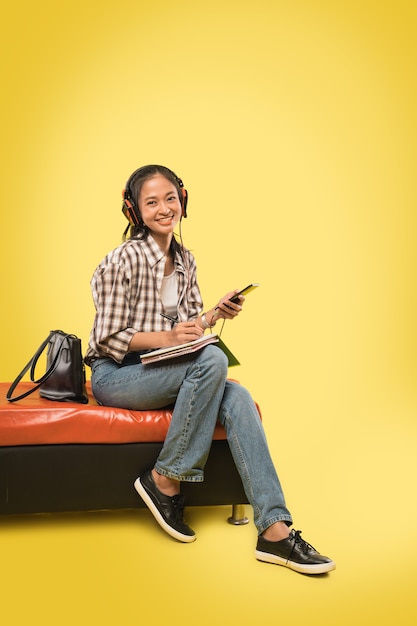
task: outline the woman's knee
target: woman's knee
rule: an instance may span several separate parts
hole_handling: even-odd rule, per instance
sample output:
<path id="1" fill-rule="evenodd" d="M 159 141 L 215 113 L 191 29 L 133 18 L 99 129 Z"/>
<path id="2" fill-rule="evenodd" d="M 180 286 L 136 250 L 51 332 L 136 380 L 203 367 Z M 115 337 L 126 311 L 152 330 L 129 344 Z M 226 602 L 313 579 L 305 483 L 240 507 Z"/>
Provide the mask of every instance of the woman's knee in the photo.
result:
<path id="1" fill-rule="evenodd" d="M 236 418 L 237 419 L 250 420 L 254 419 L 258 422 L 260 415 L 257 406 L 249 390 L 237 382 L 228 380 L 226 385 L 223 402 L 223 408 L 227 414 Z"/>
<path id="2" fill-rule="evenodd" d="M 237 402 L 243 404 L 252 403 L 253 401 L 252 397 L 248 389 L 239 383 L 232 380 L 228 382 L 225 393 L 226 397 L 230 399 L 233 404 Z"/>
<path id="3" fill-rule="evenodd" d="M 221 377 L 227 378 L 228 368 L 228 360 L 226 355 L 221 349 L 214 345 L 208 345 L 200 352 L 199 357 L 200 365 L 204 364 L 204 366 L 209 368 L 211 372 L 215 373 Z"/>

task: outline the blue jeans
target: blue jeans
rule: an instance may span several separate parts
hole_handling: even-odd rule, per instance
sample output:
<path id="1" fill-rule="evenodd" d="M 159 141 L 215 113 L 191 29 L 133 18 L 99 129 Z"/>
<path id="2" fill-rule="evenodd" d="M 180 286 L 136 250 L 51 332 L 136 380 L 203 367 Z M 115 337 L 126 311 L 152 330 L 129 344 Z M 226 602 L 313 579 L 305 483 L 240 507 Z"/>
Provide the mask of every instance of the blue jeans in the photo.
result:
<path id="1" fill-rule="evenodd" d="M 162 475 L 180 481 L 201 482 L 204 478 L 204 469 L 208 456 L 217 419 L 223 425 L 234 461 L 241 478 L 246 495 L 254 511 L 254 522 L 260 534 L 274 522 L 283 521 L 291 526 L 292 520 L 287 508 L 280 483 L 270 455 L 262 424 L 255 404 L 248 391 L 237 383 L 227 380 L 228 369 L 226 355 L 216 346 L 210 344 L 195 354 L 154 364 L 141 365 L 139 353 L 129 353 L 121 365 L 108 358 L 97 359 L 92 365 L 92 389 L 95 397 L 100 404 L 137 410 L 149 410 L 173 405 L 172 420 L 162 449 L 154 467 Z"/>

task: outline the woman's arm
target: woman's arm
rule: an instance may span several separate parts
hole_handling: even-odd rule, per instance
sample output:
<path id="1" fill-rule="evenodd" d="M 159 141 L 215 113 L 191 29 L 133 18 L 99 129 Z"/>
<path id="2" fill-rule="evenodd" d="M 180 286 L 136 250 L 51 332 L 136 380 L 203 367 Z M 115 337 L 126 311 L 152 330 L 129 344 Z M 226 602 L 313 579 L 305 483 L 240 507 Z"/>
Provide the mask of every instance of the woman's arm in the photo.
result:
<path id="1" fill-rule="evenodd" d="M 154 349 L 174 346 L 192 341 L 201 337 L 203 333 L 203 329 L 197 320 L 186 322 L 178 322 L 170 331 L 148 332 L 138 332 L 133 335 L 129 345 L 129 351 L 140 351 L 150 349 Z"/>

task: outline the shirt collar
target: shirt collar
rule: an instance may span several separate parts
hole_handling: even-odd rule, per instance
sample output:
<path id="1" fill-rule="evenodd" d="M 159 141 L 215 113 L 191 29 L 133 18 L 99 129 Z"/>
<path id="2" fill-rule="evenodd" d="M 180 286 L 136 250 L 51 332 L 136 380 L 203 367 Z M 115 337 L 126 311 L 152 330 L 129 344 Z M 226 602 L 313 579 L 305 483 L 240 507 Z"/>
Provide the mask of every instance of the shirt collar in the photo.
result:
<path id="1" fill-rule="evenodd" d="M 150 234 L 146 240 L 136 239 L 141 245 L 150 267 L 153 268 L 160 262 L 165 259 L 165 256 L 156 242 Z M 183 261 L 181 256 L 177 251 L 175 255 L 174 262 L 176 269 L 184 272 L 184 266 Z"/>
<path id="2" fill-rule="evenodd" d="M 153 238 L 149 235 L 146 240 L 137 239 L 140 244 L 151 268 L 159 263 L 165 256 Z"/>

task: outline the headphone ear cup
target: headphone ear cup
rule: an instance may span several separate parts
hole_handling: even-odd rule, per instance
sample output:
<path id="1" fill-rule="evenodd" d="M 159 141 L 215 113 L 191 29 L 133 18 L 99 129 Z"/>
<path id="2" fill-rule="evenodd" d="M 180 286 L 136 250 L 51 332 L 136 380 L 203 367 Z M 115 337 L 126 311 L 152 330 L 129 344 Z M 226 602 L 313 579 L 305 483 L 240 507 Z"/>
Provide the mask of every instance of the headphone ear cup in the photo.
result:
<path id="1" fill-rule="evenodd" d="M 127 195 L 125 189 L 123 192 L 123 202 L 122 211 L 125 216 L 128 220 L 131 226 L 137 226 L 140 222 L 140 217 L 134 205 Z"/>
<path id="2" fill-rule="evenodd" d="M 182 194 L 182 199 L 181 203 L 182 207 L 182 217 L 186 218 L 187 216 L 188 193 L 184 187 L 181 188 Z"/>

